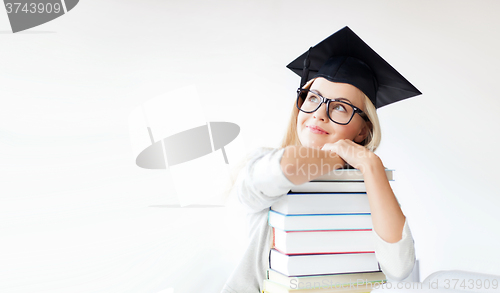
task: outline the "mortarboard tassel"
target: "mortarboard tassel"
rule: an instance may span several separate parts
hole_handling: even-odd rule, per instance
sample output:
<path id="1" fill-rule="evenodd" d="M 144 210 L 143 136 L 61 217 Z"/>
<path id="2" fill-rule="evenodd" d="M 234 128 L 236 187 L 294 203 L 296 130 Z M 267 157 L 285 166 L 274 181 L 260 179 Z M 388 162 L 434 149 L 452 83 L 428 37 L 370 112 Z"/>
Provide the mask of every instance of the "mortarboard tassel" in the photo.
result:
<path id="1" fill-rule="evenodd" d="M 309 56 L 312 49 L 312 47 L 310 47 L 307 54 L 303 64 L 303 70 L 302 74 L 300 87 L 302 88 L 302 86 L 306 83 L 308 78 L 309 72 L 310 61 Z"/>

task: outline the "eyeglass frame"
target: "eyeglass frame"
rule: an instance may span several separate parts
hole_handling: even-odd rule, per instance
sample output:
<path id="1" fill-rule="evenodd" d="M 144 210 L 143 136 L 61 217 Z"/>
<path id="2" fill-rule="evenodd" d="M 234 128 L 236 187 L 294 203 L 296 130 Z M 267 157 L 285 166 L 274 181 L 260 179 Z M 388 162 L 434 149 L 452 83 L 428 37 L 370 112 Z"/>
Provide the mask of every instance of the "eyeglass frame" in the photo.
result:
<path id="1" fill-rule="evenodd" d="M 296 107 L 301 111 L 305 113 L 312 113 L 318 110 L 324 102 L 326 105 L 326 109 L 327 117 L 333 122 L 341 125 L 345 125 L 349 124 L 352 119 L 353 118 L 355 113 L 358 113 L 364 121 L 369 121 L 369 119 L 366 113 L 365 113 L 357 107 L 349 103 L 342 100 L 334 99 L 329 99 L 324 97 L 318 93 L 312 91 L 308 89 L 300 88 L 300 86 L 297 90 L 297 94 Z M 329 105 L 331 101 L 338 102 L 348 105 L 353 108 L 353 111 L 351 116 L 347 123 L 341 123 L 333 120 L 330 116 L 328 109 L 329 109 Z M 312 111 L 306 111 L 302 110 L 298 104 L 299 100 L 301 97 L 301 92 L 303 92 L 304 90 L 307 94 L 304 98 L 304 103 L 305 99 L 309 93 L 312 93 L 317 96 L 320 97 L 321 101 L 318 105 L 318 107 Z"/>

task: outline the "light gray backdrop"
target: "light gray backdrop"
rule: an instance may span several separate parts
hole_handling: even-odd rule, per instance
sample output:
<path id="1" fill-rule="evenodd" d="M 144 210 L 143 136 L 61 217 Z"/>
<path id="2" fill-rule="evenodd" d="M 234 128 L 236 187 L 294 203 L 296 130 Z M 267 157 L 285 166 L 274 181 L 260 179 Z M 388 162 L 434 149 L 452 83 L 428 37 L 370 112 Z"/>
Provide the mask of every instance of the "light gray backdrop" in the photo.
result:
<path id="1" fill-rule="evenodd" d="M 218 292 L 234 267 L 245 244 L 244 221 L 236 208 L 179 208 L 167 171 L 144 170 L 135 166 L 128 129 L 128 114 L 149 99 L 173 89 L 195 84 L 199 87 L 207 120 L 236 122 L 241 128 L 239 143 L 246 151 L 258 146 L 277 146 L 283 134 L 299 80 L 285 65 L 333 32 L 347 25 L 424 93 L 420 96 L 379 109 L 384 141 L 377 152 L 386 166 L 396 170 L 393 187 L 411 226 L 421 267 L 421 279 L 437 270 L 459 269 L 500 275 L 498 247 L 500 219 L 498 133 L 500 103 L 498 99 L 500 25 L 498 1 L 187 1 L 85 0 L 67 14 L 43 25 L 18 34 L 11 34 L 6 13 L 0 8 L 0 292 L 160 292 Z M 183 109 L 166 109 L 166 115 L 177 115 L 179 123 L 191 117 L 189 107 Z"/>

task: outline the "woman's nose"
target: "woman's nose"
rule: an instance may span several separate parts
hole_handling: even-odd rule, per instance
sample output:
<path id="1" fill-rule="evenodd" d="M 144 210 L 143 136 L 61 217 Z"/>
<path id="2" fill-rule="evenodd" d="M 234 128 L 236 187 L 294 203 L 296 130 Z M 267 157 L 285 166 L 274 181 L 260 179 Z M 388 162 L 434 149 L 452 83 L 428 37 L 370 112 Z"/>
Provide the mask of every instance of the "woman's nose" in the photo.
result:
<path id="1" fill-rule="evenodd" d="M 326 112 L 326 105 L 325 103 L 321 103 L 323 104 L 314 112 L 313 113 L 313 117 L 321 120 L 326 122 L 329 119 Z"/>

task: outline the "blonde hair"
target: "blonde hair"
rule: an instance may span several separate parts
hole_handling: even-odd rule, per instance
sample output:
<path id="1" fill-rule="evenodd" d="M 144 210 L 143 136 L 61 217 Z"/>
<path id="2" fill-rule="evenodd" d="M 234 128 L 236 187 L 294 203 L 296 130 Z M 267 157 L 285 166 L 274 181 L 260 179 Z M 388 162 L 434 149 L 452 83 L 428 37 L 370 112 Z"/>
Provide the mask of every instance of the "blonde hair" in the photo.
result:
<path id="1" fill-rule="evenodd" d="M 381 139 L 381 130 L 380 125 L 376 111 L 375 107 L 369 98 L 364 94 L 365 100 L 365 109 L 364 111 L 367 116 L 369 120 L 365 123 L 369 130 L 367 137 L 359 144 L 364 146 L 373 152 L 379 146 Z M 296 100 L 294 102 L 292 110 L 286 131 L 281 144 L 281 149 L 291 145 L 301 145 L 297 132 L 297 119 L 299 111 L 295 104 Z M 315 79 L 315 77 L 306 83 L 302 88 L 309 89 Z"/>

